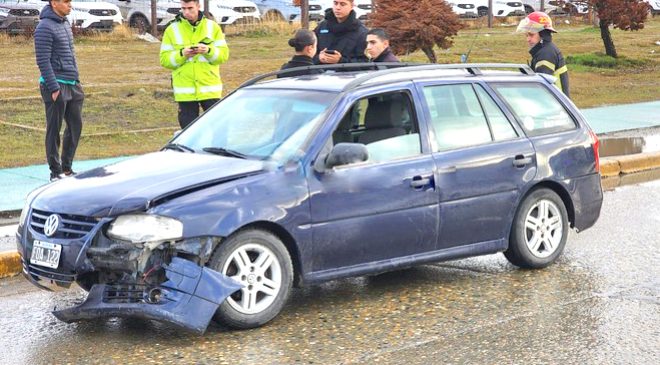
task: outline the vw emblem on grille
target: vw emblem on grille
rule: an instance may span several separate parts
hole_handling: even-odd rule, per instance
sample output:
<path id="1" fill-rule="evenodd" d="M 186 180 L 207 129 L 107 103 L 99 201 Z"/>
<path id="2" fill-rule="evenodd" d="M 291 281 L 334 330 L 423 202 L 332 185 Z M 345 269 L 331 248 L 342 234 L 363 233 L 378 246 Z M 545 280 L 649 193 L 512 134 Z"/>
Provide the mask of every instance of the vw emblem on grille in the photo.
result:
<path id="1" fill-rule="evenodd" d="M 29 10 L 25 10 L 22 12 L 26 15 L 30 15 L 30 11 Z"/>
<path id="2" fill-rule="evenodd" d="M 108 15 L 108 11 L 104 10 L 102 12 L 103 15 Z"/>
<path id="3" fill-rule="evenodd" d="M 44 224 L 44 234 L 49 237 L 51 237 L 56 233 L 58 228 L 59 228 L 60 222 L 60 217 L 56 214 L 51 214 L 46 220 Z"/>

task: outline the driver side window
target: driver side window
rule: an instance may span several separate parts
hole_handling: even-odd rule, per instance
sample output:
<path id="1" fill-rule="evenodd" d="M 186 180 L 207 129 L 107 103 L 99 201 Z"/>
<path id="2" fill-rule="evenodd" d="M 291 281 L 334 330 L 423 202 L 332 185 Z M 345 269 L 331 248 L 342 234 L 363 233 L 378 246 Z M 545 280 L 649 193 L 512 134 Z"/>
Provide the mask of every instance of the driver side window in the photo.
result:
<path id="1" fill-rule="evenodd" d="M 418 126 L 411 99 L 407 92 L 400 91 L 366 97 L 355 102 L 341 120 L 333 134 L 333 145 L 340 143 L 359 143 L 366 145 L 369 155 L 368 162 L 382 162 L 415 156 L 421 154 L 421 146 Z"/>

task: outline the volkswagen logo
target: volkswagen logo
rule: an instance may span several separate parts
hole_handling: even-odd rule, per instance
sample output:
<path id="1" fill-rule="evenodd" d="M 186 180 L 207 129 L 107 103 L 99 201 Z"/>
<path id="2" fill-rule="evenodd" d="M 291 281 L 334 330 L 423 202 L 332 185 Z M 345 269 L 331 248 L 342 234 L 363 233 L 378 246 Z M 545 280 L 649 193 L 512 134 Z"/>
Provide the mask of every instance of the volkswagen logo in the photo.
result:
<path id="1" fill-rule="evenodd" d="M 44 234 L 49 237 L 52 237 L 57 231 L 59 227 L 60 223 L 60 217 L 56 214 L 51 214 L 46 220 L 44 224 Z"/>
<path id="2" fill-rule="evenodd" d="M 25 10 L 22 12 L 26 15 L 30 15 L 30 11 L 29 10 Z"/>
<path id="3" fill-rule="evenodd" d="M 108 11 L 104 10 L 102 12 L 103 15 L 108 15 Z"/>

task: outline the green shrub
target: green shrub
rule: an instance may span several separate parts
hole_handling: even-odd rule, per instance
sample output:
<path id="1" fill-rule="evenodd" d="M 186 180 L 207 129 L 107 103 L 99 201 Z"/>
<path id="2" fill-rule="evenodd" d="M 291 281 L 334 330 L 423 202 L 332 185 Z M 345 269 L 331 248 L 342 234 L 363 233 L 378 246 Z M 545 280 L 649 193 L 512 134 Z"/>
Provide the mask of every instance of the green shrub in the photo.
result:
<path id="1" fill-rule="evenodd" d="M 623 56 L 616 58 L 600 53 L 591 53 L 587 54 L 579 54 L 566 57 L 566 62 L 569 64 L 587 66 L 599 68 L 629 68 L 643 66 L 647 64 L 647 61 L 643 60 L 630 59 Z"/>

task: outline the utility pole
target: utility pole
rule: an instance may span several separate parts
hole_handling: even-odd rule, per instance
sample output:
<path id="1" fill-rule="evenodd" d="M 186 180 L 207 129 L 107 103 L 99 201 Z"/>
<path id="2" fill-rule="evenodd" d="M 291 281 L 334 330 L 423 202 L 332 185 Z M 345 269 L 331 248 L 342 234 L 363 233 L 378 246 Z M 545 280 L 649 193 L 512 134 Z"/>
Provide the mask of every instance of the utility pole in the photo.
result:
<path id="1" fill-rule="evenodd" d="M 151 0 L 151 21 L 150 19 L 151 25 L 151 34 L 155 37 L 157 37 L 157 0 Z"/>
<path id="2" fill-rule="evenodd" d="M 301 27 L 304 29 L 309 29 L 309 0 L 302 0 L 300 1 L 301 11 Z"/>
<path id="3" fill-rule="evenodd" d="M 488 28 L 492 28 L 493 26 L 493 0 L 488 0 Z"/>
<path id="4" fill-rule="evenodd" d="M 541 0 L 540 3 L 540 11 L 543 12 L 545 11 L 545 0 Z"/>
<path id="5" fill-rule="evenodd" d="M 205 17 L 209 18 L 211 17 L 209 5 L 209 0 L 205 0 L 203 1 L 204 9 L 204 13 Z M 215 21 L 219 23 L 222 20 L 218 19 L 215 19 Z"/>

